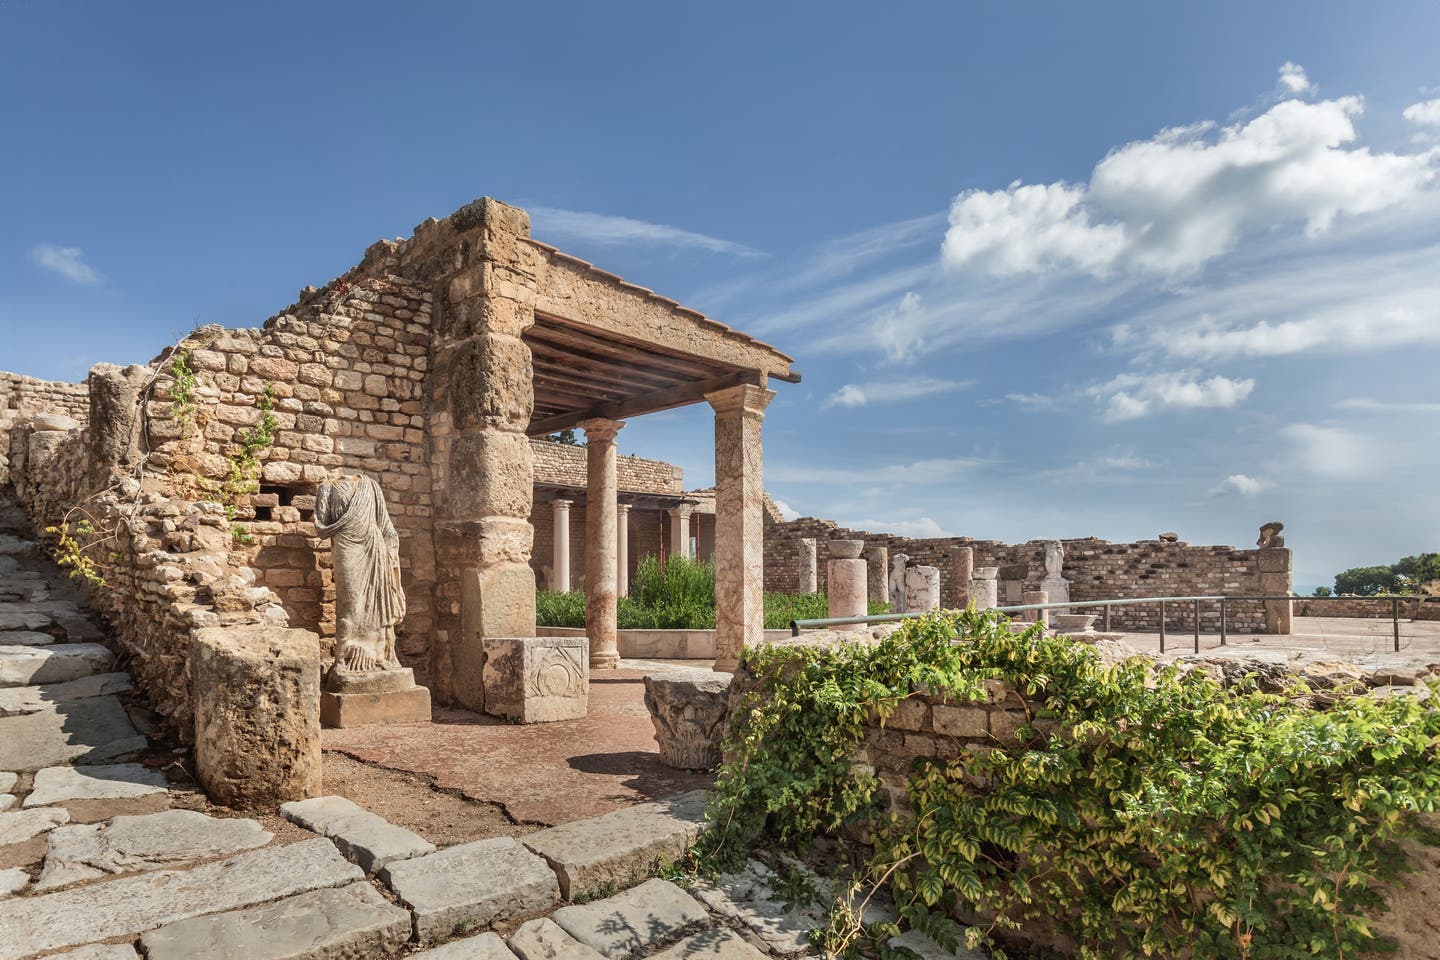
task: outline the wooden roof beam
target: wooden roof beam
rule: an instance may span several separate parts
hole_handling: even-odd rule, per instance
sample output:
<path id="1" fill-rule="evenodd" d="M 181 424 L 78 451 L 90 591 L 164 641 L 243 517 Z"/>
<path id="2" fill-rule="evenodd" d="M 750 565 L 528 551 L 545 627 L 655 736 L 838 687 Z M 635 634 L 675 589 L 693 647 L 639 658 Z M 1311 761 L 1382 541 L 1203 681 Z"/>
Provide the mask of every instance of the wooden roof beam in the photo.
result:
<path id="1" fill-rule="evenodd" d="M 568 413 L 532 422 L 527 432 L 530 437 L 543 436 L 574 427 L 584 420 L 597 418 L 622 420 L 648 413 L 657 412 L 703 401 L 707 393 L 742 385 L 764 386 L 765 375 L 754 371 L 741 371 L 704 380 L 690 382 L 673 387 L 638 395 L 622 400 L 598 403 L 585 410 Z"/>

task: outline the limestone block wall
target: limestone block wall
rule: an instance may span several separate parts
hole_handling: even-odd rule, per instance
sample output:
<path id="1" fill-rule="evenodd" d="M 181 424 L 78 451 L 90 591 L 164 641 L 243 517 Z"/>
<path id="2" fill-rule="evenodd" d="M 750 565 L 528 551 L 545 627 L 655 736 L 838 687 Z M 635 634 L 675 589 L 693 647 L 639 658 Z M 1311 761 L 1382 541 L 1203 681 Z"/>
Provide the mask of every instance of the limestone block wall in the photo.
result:
<path id="1" fill-rule="evenodd" d="M 180 342 L 195 376 L 191 413 L 179 416 L 169 356 L 157 362 L 158 390 L 145 409 L 152 465 L 168 470 L 194 499 L 219 498 L 243 434 L 261 420 L 260 400 L 270 390 L 277 427 L 272 445 L 261 452 L 260 492 L 243 499 L 233 514 L 242 534 L 233 547 L 255 571 L 258 583 L 276 592 L 292 623 L 330 637 L 334 634 L 334 591 L 328 541 L 316 537 L 313 524 L 314 492 L 331 470 L 366 472 L 378 480 L 398 534 L 407 613 L 396 640 L 403 659 L 423 669 L 428 663 L 435 577 L 430 474 L 423 384 L 429 364 L 430 294 L 382 270 L 371 276 L 349 274 L 319 290 L 307 289 L 299 302 L 258 329 L 200 328 Z"/>
<path id="2" fill-rule="evenodd" d="M 0 370 L 0 486 L 10 480 L 11 434 L 28 416 L 38 413 L 52 413 L 64 415 L 84 423 L 88 417 L 89 405 L 89 390 L 85 384 L 42 380 Z"/>
<path id="3" fill-rule="evenodd" d="M 1063 576 L 1071 581 L 1071 600 L 1107 599 L 1133 597 L 1236 594 L 1261 595 L 1258 550 L 1153 541 L 1119 544 L 1094 538 L 1064 540 Z M 1039 590 L 1044 576 L 1044 540 L 1013 545 L 964 537 L 919 539 L 843 528 L 833 521 L 806 517 L 786 522 L 773 507 L 767 505 L 765 539 L 765 586 L 768 591 L 795 592 L 799 579 L 799 539 L 816 538 L 819 555 L 818 588 L 825 592 L 825 542 L 832 539 L 862 539 L 868 546 L 885 546 L 892 557 L 899 551 L 908 555 L 910 565 L 932 565 L 941 569 L 941 606 L 956 607 L 959 597 L 951 556 L 964 545 L 974 550 L 974 566 L 1023 568 L 1025 576 L 1015 582 L 1016 592 Z M 1158 624 L 1158 605 L 1140 604 L 1112 609 L 1113 628 L 1155 630 Z M 1231 632 L 1261 632 L 1267 627 L 1262 604 L 1235 602 L 1226 611 Z M 1166 605 L 1167 630 L 1193 629 L 1194 607 Z M 1201 608 L 1201 630 L 1218 631 L 1219 605 L 1207 604 Z M 1007 600 L 1002 583 L 1001 603 L 1020 602 L 1019 595 Z"/>
<path id="4" fill-rule="evenodd" d="M 1393 615 L 1393 603 L 1390 597 L 1378 597 L 1343 596 L 1335 599 L 1317 600 L 1298 599 L 1294 603 L 1294 612 L 1296 616 L 1368 619 L 1391 619 Z M 1430 620 L 1440 620 L 1440 598 L 1431 597 L 1401 598 L 1401 619 Z"/>
<path id="5" fill-rule="evenodd" d="M 555 485 L 584 489 L 586 485 L 586 456 L 584 447 L 537 439 L 530 441 L 534 463 L 534 480 L 537 485 Z M 666 462 L 621 453 L 617 458 L 617 488 L 623 492 L 680 495 L 683 491 L 683 470 Z"/>

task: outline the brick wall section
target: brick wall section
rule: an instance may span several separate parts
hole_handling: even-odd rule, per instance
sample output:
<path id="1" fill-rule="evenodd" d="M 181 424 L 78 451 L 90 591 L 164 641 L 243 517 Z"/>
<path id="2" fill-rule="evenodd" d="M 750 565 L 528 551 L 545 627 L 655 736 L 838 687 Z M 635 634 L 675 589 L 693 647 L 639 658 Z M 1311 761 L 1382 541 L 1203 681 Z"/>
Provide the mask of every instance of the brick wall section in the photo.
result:
<path id="1" fill-rule="evenodd" d="M 89 412 L 89 391 L 85 384 L 42 380 L 0 370 L 0 485 L 9 482 L 11 432 L 24 420 L 35 413 L 52 413 L 64 415 L 85 423 Z"/>
<path id="2" fill-rule="evenodd" d="M 1257 550 L 1153 541 L 1119 544 L 1093 538 L 1064 540 L 1065 557 L 1062 574 L 1071 581 L 1071 600 L 1156 596 L 1260 594 Z M 765 584 L 768 591 L 795 592 L 799 578 L 798 541 L 802 538 L 817 539 L 819 590 L 826 591 L 826 541 L 833 539 L 860 539 L 871 545 L 885 546 L 890 556 L 902 551 L 912 564 L 940 567 L 942 605 L 955 607 L 958 597 L 950 556 L 962 545 L 973 548 L 975 567 L 1024 565 L 1026 572 L 1020 590 L 1038 590 L 1044 575 L 1044 540 L 1013 545 L 964 537 L 916 539 L 844 528 L 832 521 L 806 517 L 786 522 L 772 506 L 767 506 L 765 537 Z M 1155 630 L 1158 623 L 1158 605 L 1140 604 L 1112 609 L 1112 628 Z M 1228 606 L 1229 629 L 1234 632 L 1261 632 L 1266 628 L 1262 604 L 1237 602 Z M 1166 606 L 1167 630 L 1193 629 L 1193 605 Z M 1201 630 L 1218 631 L 1219 605 L 1202 604 Z M 1008 602 L 1001 583 L 1001 603 L 1020 602 L 1019 596 Z"/>
<path id="3" fill-rule="evenodd" d="M 168 467 L 173 475 L 198 479 L 196 496 L 204 496 L 204 486 L 223 482 L 240 435 L 261 419 L 257 401 L 268 386 L 275 395 L 273 415 L 279 424 L 273 445 L 262 453 L 261 490 L 235 515 L 255 544 L 237 547 L 263 584 L 279 595 L 292 624 L 334 636 L 334 594 L 329 541 L 316 538 L 312 516 L 317 485 L 333 470 L 364 472 L 379 481 L 398 535 L 407 613 L 396 637 L 402 660 L 423 670 L 428 664 L 435 581 L 430 468 L 426 445 L 427 414 L 423 386 L 429 362 L 431 294 L 383 272 L 376 276 L 348 275 L 319 290 L 307 290 L 300 302 L 257 329 L 201 328 L 181 342 L 196 376 L 194 423 L 182 424 L 174 415 L 167 361 L 162 362 L 157 397 L 146 409 L 152 464 Z"/>
<path id="4" fill-rule="evenodd" d="M 549 590 L 553 585 L 554 523 L 553 504 L 549 501 L 536 501 L 530 517 L 534 532 L 531 565 L 536 574 L 537 590 Z M 663 522 L 663 511 L 633 507 L 630 512 L 629 569 L 632 575 L 638 563 L 646 556 L 659 556 Z M 577 591 L 583 588 L 585 568 L 585 531 L 586 513 L 584 505 L 576 503 L 570 509 L 571 589 Z"/>
<path id="5" fill-rule="evenodd" d="M 536 485 L 555 485 L 584 489 L 586 485 L 586 451 L 584 447 L 537 439 L 531 441 L 534 460 L 534 477 Z M 676 495 L 683 493 L 683 471 L 678 467 L 662 461 L 622 454 L 617 457 L 618 490 L 625 492 Z"/>

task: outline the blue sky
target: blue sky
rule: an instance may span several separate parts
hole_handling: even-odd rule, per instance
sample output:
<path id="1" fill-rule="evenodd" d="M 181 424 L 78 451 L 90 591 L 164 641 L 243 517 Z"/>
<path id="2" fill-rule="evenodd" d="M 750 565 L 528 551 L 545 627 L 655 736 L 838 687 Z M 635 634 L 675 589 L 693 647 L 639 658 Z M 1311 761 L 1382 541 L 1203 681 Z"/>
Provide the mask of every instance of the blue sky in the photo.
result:
<path id="1" fill-rule="evenodd" d="M 1440 5 L 1430 1 L 1375 4 L 623 4 L 472 5 L 80 3 L 0 2 L 0 117 L 0 369 L 78 380 L 96 360 L 144 361 L 198 323 L 251 326 L 355 263 L 367 245 L 487 194 L 531 208 L 536 236 L 756 334 L 797 356 L 804 383 L 780 387 L 766 426 L 768 488 L 792 510 L 877 529 L 1006 539 L 1093 535 L 1124 541 L 1175 529 L 1186 541 L 1250 544 L 1261 521 L 1283 519 L 1302 586 L 1327 582 L 1335 570 L 1440 547 L 1435 372 L 1440 342 Z M 694 408 L 635 420 L 621 437 L 625 450 L 679 462 L 694 487 L 711 481 L 709 414 Z"/>

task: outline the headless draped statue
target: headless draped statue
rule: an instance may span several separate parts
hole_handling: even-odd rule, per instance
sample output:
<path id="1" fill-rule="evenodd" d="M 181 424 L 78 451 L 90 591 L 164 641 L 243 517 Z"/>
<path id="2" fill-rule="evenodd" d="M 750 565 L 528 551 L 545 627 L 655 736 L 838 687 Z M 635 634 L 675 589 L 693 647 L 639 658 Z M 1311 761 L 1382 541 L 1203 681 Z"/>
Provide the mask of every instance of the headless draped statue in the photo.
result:
<path id="1" fill-rule="evenodd" d="M 406 611 L 398 553 L 398 536 L 386 509 L 383 494 L 377 482 L 366 475 L 337 475 L 321 484 L 316 499 L 314 522 L 318 536 L 332 538 L 334 578 L 336 591 L 336 669 L 361 672 L 401 668 L 395 652 L 395 627 L 402 621 Z"/>

